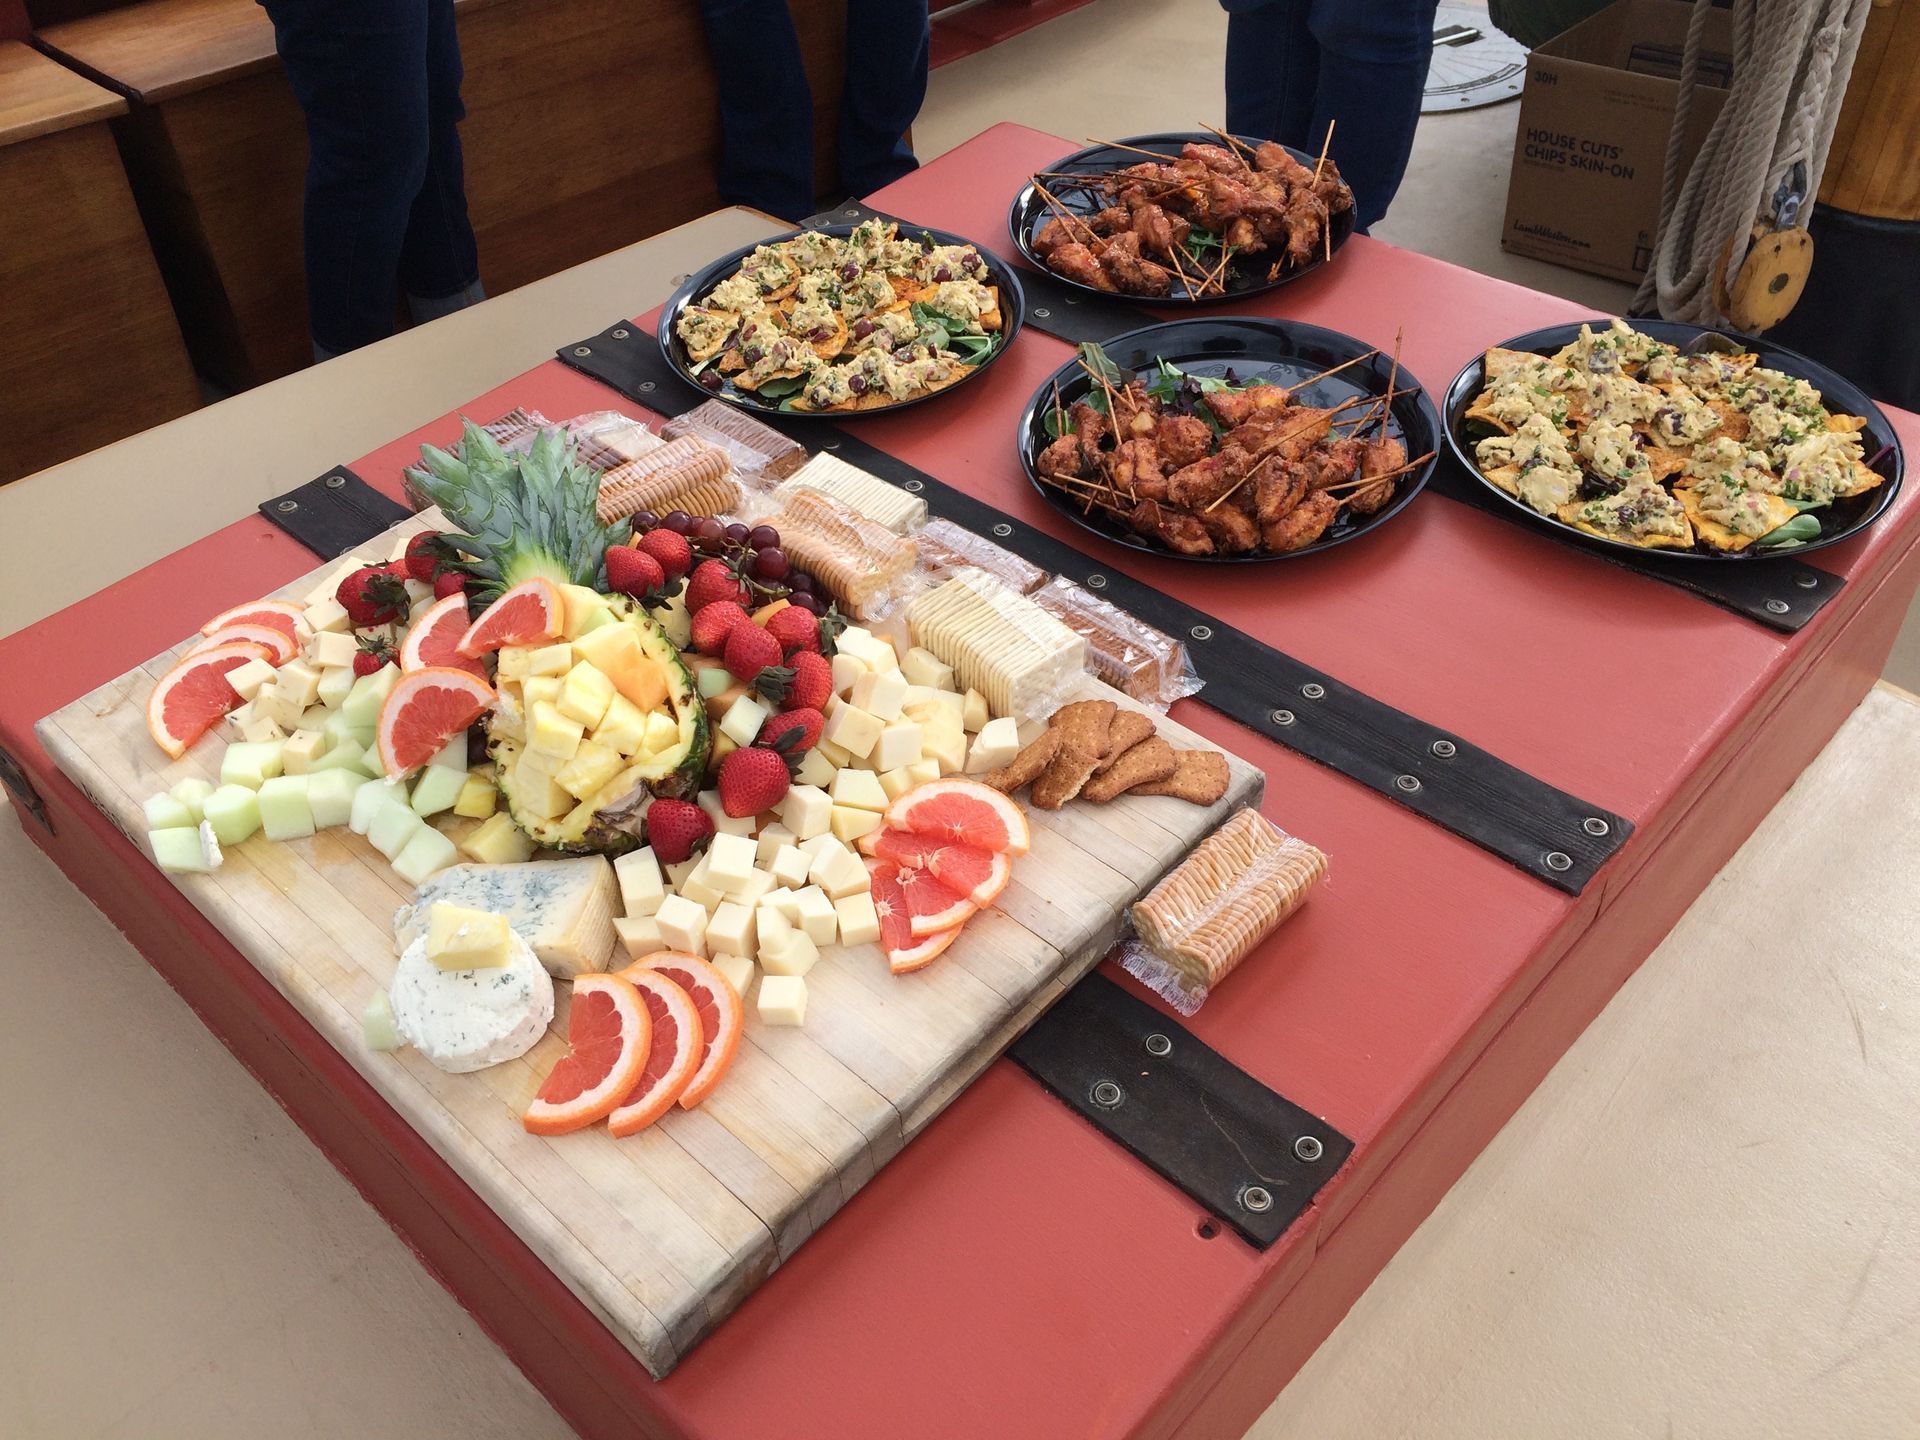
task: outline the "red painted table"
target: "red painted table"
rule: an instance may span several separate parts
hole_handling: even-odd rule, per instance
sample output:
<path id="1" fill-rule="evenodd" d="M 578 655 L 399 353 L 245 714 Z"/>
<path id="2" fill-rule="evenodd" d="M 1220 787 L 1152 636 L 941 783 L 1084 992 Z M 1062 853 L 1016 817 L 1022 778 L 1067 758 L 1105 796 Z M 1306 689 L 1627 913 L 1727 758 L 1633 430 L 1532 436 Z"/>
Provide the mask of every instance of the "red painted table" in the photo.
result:
<path id="1" fill-rule="evenodd" d="M 1568 898 L 1370 792 L 1185 701 L 1178 718 L 1269 769 L 1266 812 L 1333 855 L 1329 885 L 1190 1022 L 1200 1038 L 1357 1140 L 1355 1156 L 1281 1242 L 1265 1253 L 1199 1230 L 1200 1209 L 1003 1062 L 988 1071 L 668 1378 L 656 1384 L 435 1156 L 49 764 L 31 736 L 36 718 L 155 653 L 211 612 L 310 568 L 311 555 L 252 516 L 0 644 L 0 745 L 21 762 L 53 828 L 21 816 L 33 836 L 159 967 L 585 1434 L 896 1437 L 1234 1436 L 1251 1421 L 1565 1047 L 1709 880 L 1877 676 L 1920 573 L 1920 503 L 1909 493 L 1869 535 L 1819 556 L 1850 583 L 1805 630 L 1790 638 L 1432 494 L 1371 539 L 1305 562 L 1234 574 L 1101 550 L 1032 497 L 1012 451 L 1014 417 L 1068 347 L 1030 329 L 1000 364 L 952 401 L 860 424 L 861 436 L 1352 683 L 1636 823 L 1633 838 L 1580 897 Z M 1405 364 L 1431 388 L 1506 334 L 1579 316 L 1569 304 L 1359 238 L 1334 265 L 1251 306 L 1388 343 L 1403 326 Z M 1072 147 L 1057 138 L 1002 125 L 873 198 L 878 207 L 1006 249 L 1004 205 L 1022 176 Z M 618 404 L 608 390 L 554 362 L 472 401 L 467 412 L 484 419 L 521 404 L 557 417 Z M 389 491 L 421 441 L 452 438 L 458 418 L 446 415 L 351 465 Z M 1895 415 L 1906 444 L 1920 443 L 1920 419 Z"/>

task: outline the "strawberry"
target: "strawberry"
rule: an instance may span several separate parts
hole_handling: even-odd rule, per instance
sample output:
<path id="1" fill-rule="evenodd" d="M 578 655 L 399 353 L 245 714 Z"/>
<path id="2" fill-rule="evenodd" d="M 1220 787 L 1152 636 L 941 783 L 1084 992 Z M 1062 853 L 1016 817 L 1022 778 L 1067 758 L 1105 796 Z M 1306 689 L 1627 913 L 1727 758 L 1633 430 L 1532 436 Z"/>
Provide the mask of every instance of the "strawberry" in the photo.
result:
<path id="1" fill-rule="evenodd" d="M 656 528 L 641 535 L 636 542 L 637 548 L 655 558 L 667 579 L 677 579 L 686 575 L 692 565 L 692 551 L 688 539 L 680 533 L 662 528 Z"/>
<path id="2" fill-rule="evenodd" d="M 352 627 L 358 629 L 391 623 L 407 613 L 410 604 L 401 575 L 388 566 L 374 565 L 360 567 L 342 580 L 336 592 L 337 602 L 346 610 Z"/>
<path id="3" fill-rule="evenodd" d="M 822 655 L 812 651 L 799 651 L 790 657 L 791 676 L 783 703 L 783 709 L 794 710 L 810 709 L 822 710 L 833 695 L 831 663 Z"/>
<path id="4" fill-rule="evenodd" d="M 360 637 L 352 668 L 356 677 L 371 675 L 396 659 L 396 653 L 392 644 L 384 635 L 370 635 Z"/>
<path id="5" fill-rule="evenodd" d="M 696 613 L 709 604 L 728 599 L 744 607 L 751 598 L 749 590 L 732 564 L 716 558 L 703 561 L 693 572 L 688 585 L 686 600 L 689 611 Z"/>
<path id="6" fill-rule="evenodd" d="M 796 651 L 820 651 L 819 621 L 809 612 L 796 606 L 788 606 L 769 617 L 765 628 L 780 644 L 784 653 L 790 654 Z"/>
<path id="7" fill-rule="evenodd" d="M 775 750 L 756 745 L 733 750 L 723 761 L 717 777 L 717 787 L 725 814 L 736 818 L 755 815 L 774 808 L 791 788 L 791 775 L 787 759 Z"/>
<path id="8" fill-rule="evenodd" d="M 452 553 L 443 535 L 436 532 L 424 532 L 409 539 L 402 561 L 396 562 L 403 577 L 423 581 L 431 581 L 446 570 L 448 562 L 452 559 Z"/>
<path id="9" fill-rule="evenodd" d="M 783 657 L 779 642 L 764 628 L 755 624 L 735 624 L 725 640 L 724 659 L 728 670 L 742 682 L 752 682 L 765 668 L 779 666 Z"/>
<path id="10" fill-rule="evenodd" d="M 825 716 L 817 709 L 804 707 L 779 712 L 769 717 L 763 724 L 755 740 L 755 745 L 773 749 L 783 755 L 796 759 L 802 756 L 818 742 L 825 723 Z"/>
<path id="11" fill-rule="evenodd" d="M 697 805 L 682 800 L 662 798 L 655 800 L 647 810 L 645 820 L 646 837 L 661 864 L 676 864 L 684 862 L 706 846 L 714 832 L 714 824 L 710 816 Z"/>
<path id="12" fill-rule="evenodd" d="M 445 598 L 450 595 L 464 593 L 466 589 L 466 576 L 460 572 L 448 570 L 441 573 L 433 581 L 435 598 Z"/>
<path id="13" fill-rule="evenodd" d="M 690 638 L 694 648 L 704 654 L 717 657 L 723 654 L 730 634 L 738 627 L 751 623 L 747 611 L 740 605 L 727 599 L 707 605 L 691 617 Z"/>
<path id="14" fill-rule="evenodd" d="M 608 586 L 611 591 L 641 599 L 663 587 L 667 577 L 658 560 L 646 552 L 623 546 L 607 549 L 605 560 Z"/>

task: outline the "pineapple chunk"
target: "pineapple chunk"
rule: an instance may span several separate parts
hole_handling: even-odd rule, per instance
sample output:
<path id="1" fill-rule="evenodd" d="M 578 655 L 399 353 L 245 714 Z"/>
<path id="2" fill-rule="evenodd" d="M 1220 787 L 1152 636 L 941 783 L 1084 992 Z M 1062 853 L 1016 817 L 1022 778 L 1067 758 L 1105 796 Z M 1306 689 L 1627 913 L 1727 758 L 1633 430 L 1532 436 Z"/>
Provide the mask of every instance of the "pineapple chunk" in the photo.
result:
<path id="1" fill-rule="evenodd" d="M 516 770 L 514 782 L 515 799 L 532 814 L 541 819 L 554 819 L 565 814 L 574 806 L 575 798 L 557 783 L 554 778 L 521 768 Z"/>
<path id="2" fill-rule="evenodd" d="M 565 607 L 564 632 L 571 638 L 597 627 L 593 623 L 594 612 L 606 610 L 606 602 L 599 593 L 588 587 L 564 583 L 560 587 Z"/>
<path id="3" fill-rule="evenodd" d="M 572 757 L 582 743 L 585 728 L 581 721 L 560 711 L 555 705 L 541 701 L 532 704 L 528 751 L 567 759 Z"/>
<path id="4" fill-rule="evenodd" d="M 463 817 L 484 820 L 494 815 L 497 807 L 497 790 L 489 780 L 479 775 L 469 775 L 454 803 L 453 810 L 455 814 Z"/>
<path id="5" fill-rule="evenodd" d="M 608 783 L 623 768 L 623 757 L 614 749 L 593 740 L 582 740 L 572 757 L 554 776 L 554 782 L 577 799 L 586 800 Z"/>
<path id="6" fill-rule="evenodd" d="M 572 646 L 564 641 L 528 650 L 523 678 L 540 677 L 558 677 L 563 675 L 575 664 Z"/>
<path id="7" fill-rule="evenodd" d="M 538 703 L 554 704 L 561 694 L 562 678 L 555 676 L 531 677 L 522 682 L 522 695 L 525 705 L 529 708 Z"/>
<path id="8" fill-rule="evenodd" d="M 531 674 L 531 658 L 536 652 L 536 647 L 526 646 L 504 646 L 497 653 L 497 677 L 501 680 L 523 680 Z"/>
<path id="9" fill-rule="evenodd" d="M 604 716 L 592 734 L 592 739 L 624 756 L 644 753 L 649 718 L 623 695 L 616 694 L 611 700 Z M 674 739 L 678 738 L 677 724 L 674 728 Z"/>
<path id="10" fill-rule="evenodd" d="M 579 722 L 586 729 L 596 728 L 603 719 L 615 692 L 612 683 L 603 672 L 589 662 L 582 661 L 574 665 L 566 674 L 556 706 L 562 713 Z"/>
<path id="11" fill-rule="evenodd" d="M 535 848 L 530 838 L 516 826 L 504 811 L 495 814 L 471 834 L 460 847 L 465 853 L 481 863 L 494 864 L 520 863 L 530 858 Z"/>
<path id="12" fill-rule="evenodd" d="M 669 712 L 656 710 L 647 714 L 645 739 L 643 749 L 644 753 L 656 753 L 678 743 L 680 732 L 678 720 Z"/>

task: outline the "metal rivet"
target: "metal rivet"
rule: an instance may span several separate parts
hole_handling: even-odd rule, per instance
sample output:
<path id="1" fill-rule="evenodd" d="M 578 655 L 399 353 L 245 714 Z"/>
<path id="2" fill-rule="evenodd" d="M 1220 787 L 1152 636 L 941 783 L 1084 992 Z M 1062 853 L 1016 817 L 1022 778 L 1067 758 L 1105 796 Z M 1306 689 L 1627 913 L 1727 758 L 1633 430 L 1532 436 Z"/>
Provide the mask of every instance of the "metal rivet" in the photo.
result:
<path id="1" fill-rule="evenodd" d="M 1190 635 L 1193 639 L 1203 641 L 1211 638 L 1213 633 L 1210 626 L 1203 624 L 1197 624 L 1190 628 Z"/>
<path id="2" fill-rule="evenodd" d="M 298 503 L 292 500 L 283 500 L 277 503 L 276 509 L 282 513 L 290 513 L 298 510 Z"/>
<path id="3" fill-rule="evenodd" d="M 610 333 L 613 338 L 623 340 L 629 337 L 630 331 L 624 327 L 613 329 Z"/>
<path id="4" fill-rule="evenodd" d="M 1277 709 L 1271 712 L 1270 718 L 1276 725 L 1285 726 L 1293 724 L 1296 717 L 1292 711 L 1285 709 Z"/>
<path id="5" fill-rule="evenodd" d="M 1077 296 L 1068 295 L 1065 299 L 1064 303 L 1071 305 L 1076 305 L 1080 303 Z"/>
<path id="6" fill-rule="evenodd" d="M 1104 589 L 1108 583 L 1105 574 L 1095 573 L 1087 577 L 1086 583 L 1089 588 L 1096 590 Z"/>
<path id="7" fill-rule="evenodd" d="M 1124 1100 L 1124 1093 L 1119 1085 L 1109 1080 L 1098 1081 L 1091 1089 L 1091 1098 L 1093 1103 L 1103 1108 L 1115 1108 Z"/>
<path id="8" fill-rule="evenodd" d="M 1324 1146 L 1316 1136 L 1304 1135 L 1298 1138 L 1293 1147 L 1297 1158 L 1304 1162 L 1311 1163 L 1321 1159 L 1324 1153 Z"/>
<path id="9" fill-rule="evenodd" d="M 1440 739 L 1433 742 L 1430 748 L 1431 753 L 1437 757 L 1445 759 L 1453 757 L 1456 753 L 1456 747 L 1454 743 L 1445 739 Z"/>
<path id="10" fill-rule="evenodd" d="M 998 537 L 1006 537 L 1012 535 L 1012 525 L 1003 522 L 992 525 L 992 533 Z"/>
<path id="11" fill-rule="evenodd" d="M 648 393 L 653 391 L 656 387 L 656 382 L 650 381 L 641 381 L 637 387 L 642 393 Z"/>
<path id="12" fill-rule="evenodd" d="M 1421 782 L 1416 776 L 1409 774 L 1401 774 L 1395 777 L 1395 786 L 1405 792 L 1418 791 L 1421 787 Z"/>
<path id="13" fill-rule="evenodd" d="M 843 212 L 845 216 L 850 218 L 859 216 L 859 210 L 856 208 L 848 208 Z"/>
<path id="14" fill-rule="evenodd" d="M 1790 603 L 1777 599 L 1767 599 L 1764 606 L 1770 613 L 1779 614 L 1784 614 L 1789 612 L 1791 608 Z"/>
<path id="15" fill-rule="evenodd" d="M 573 353 L 577 356 L 586 356 L 591 354 L 591 347 L 584 345 L 579 345 L 574 348 Z"/>
<path id="16" fill-rule="evenodd" d="M 924 489 L 924 483 L 916 479 L 911 479 L 904 482 L 902 488 L 913 493 L 918 493 Z"/>
<path id="17" fill-rule="evenodd" d="M 342 475 L 331 475 L 324 478 L 324 483 L 327 488 L 340 489 L 346 484 L 346 477 Z"/>
<path id="18" fill-rule="evenodd" d="M 1306 698 L 1316 700 L 1325 697 L 1325 687 L 1316 682 L 1309 682 L 1301 686 L 1301 694 Z"/>
<path id="19" fill-rule="evenodd" d="M 1145 1048 L 1149 1054 L 1159 1057 L 1163 1057 L 1170 1053 L 1172 1046 L 1172 1041 L 1165 1035 L 1157 1032 L 1147 1035 L 1144 1042 Z"/>
<path id="20" fill-rule="evenodd" d="M 1814 589 L 1818 587 L 1818 578 L 1811 574 L 1801 574 L 1794 577 L 1794 583 L 1799 587 L 1805 589 Z"/>
<path id="21" fill-rule="evenodd" d="M 1610 833 L 1610 823 L 1601 817 L 1587 817 L 1583 822 L 1583 828 L 1587 834 L 1597 837 L 1603 837 Z"/>
<path id="22" fill-rule="evenodd" d="M 1571 857 L 1562 852 L 1555 851 L 1547 853 L 1544 857 L 1544 864 L 1551 870 L 1558 872 L 1568 871 L 1572 865 Z"/>
<path id="23" fill-rule="evenodd" d="M 835 451 L 840 448 L 840 441 L 833 441 L 825 442 L 822 447 L 824 450 Z"/>
<path id="24" fill-rule="evenodd" d="M 1270 1192 L 1263 1186 L 1254 1185 L 1246 1188 L 1241 1194 L 1240 1198 L 1242 1206 L 1249 1211 L 1259 1213 L 1272 1208 L 1273 1198 Z"/>
<path id="25" fill-rule="evenodd" d="M 1032 313 L 1036 318 L 1043 319 L 1050 317 L 1050 310 L 1046 308 L 1035 308 Z"/>

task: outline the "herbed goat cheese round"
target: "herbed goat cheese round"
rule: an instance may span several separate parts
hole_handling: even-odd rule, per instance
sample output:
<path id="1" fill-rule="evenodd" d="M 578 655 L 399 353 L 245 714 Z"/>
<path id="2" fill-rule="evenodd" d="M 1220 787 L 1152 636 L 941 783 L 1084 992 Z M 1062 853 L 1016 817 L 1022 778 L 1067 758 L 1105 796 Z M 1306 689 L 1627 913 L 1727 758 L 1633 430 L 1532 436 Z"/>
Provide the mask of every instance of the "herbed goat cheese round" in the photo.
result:
<path id="1" fill-rule="evenodd" d="M 555 1015 L 552 979 L 524 940 L 515 932 L 506 966 L 444 972 L 427 957 L 425 937 L 414 940 L 402 954 L 388 994 L 400 1034 L 440 1069 L 452 1073 L 469 1072 L 521 1056 L 537 1042 Z"/>

